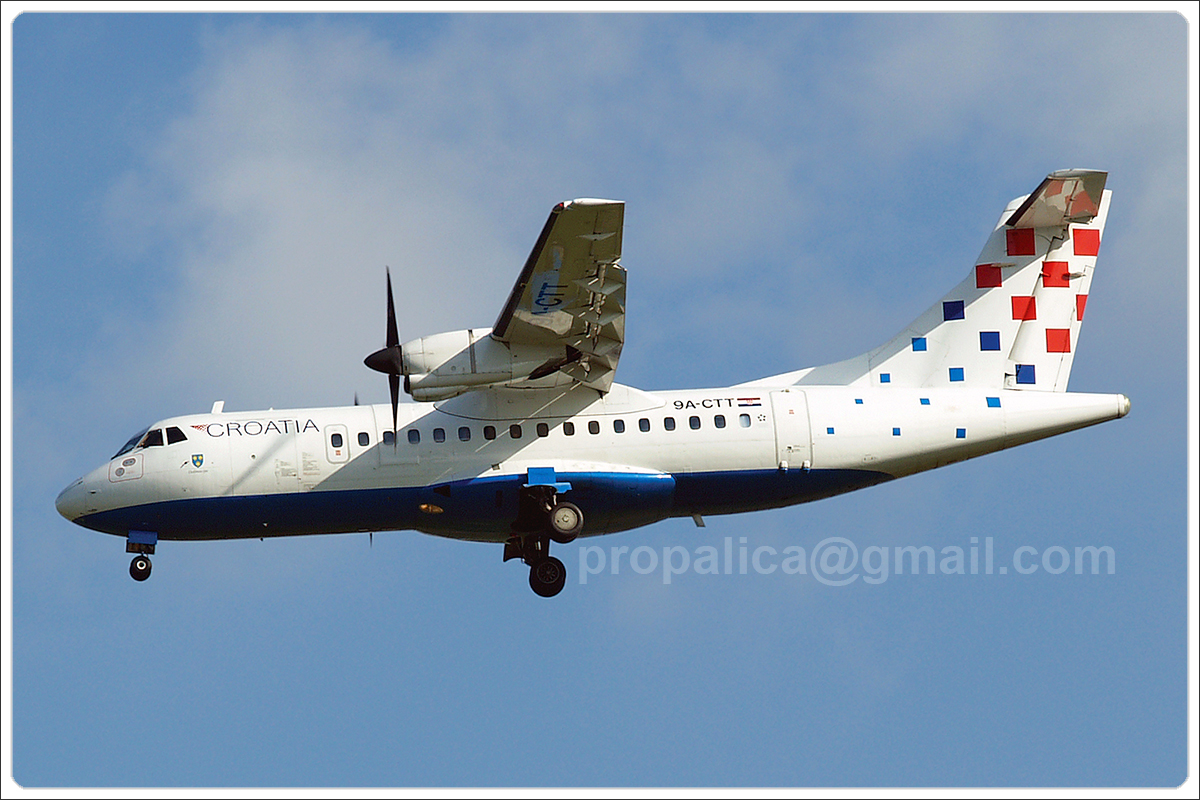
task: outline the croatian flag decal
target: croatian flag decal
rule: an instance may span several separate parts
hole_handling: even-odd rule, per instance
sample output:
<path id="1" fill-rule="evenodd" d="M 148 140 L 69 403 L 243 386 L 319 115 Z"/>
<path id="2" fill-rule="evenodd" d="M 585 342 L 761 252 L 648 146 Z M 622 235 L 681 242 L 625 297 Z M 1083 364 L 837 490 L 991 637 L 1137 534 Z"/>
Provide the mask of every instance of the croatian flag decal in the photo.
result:
<path id="1" fill-rule="evenodd" d="M 752 398 L 738 398 L 738 403 L 739 407 L 757 407 L 761 406 L 760 397 L 754 397 Z"/>

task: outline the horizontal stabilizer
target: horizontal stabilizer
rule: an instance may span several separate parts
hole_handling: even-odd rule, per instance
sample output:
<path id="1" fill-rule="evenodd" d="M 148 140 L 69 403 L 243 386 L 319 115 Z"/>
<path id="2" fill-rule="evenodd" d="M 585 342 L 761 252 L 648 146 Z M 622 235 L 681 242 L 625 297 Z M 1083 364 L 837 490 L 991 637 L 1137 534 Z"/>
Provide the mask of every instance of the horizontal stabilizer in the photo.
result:
<path id="1" fill-rule="evenodd" d="M 1072 169 L 1052 172 L 1042 182 L 1033 193 L 1028 196 L 1006 223 L 1011 228 L 1025 228 L 1061 227 L 1071 223 L 1088 223 L 1098 214 L 1108 172 Z"/>

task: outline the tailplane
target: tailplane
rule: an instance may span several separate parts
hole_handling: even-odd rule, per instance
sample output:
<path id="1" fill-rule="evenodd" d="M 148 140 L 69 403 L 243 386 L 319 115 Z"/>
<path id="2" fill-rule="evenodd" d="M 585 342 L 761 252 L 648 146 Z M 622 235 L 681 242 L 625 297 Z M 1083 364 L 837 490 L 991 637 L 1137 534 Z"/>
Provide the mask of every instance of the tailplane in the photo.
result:
<path id="1" fill-rule="evenodd" d="M 971 271 L 962 282 L 886 344 L 846 361 L 779 376 L 754 383 L 782 382 L 815 385 L 893 385 L 913 387 L 968 386 L 1061 392 L 1066 390 L 1112 192 L 1104 190 L 1107 172 L 1088 170 L 1064 170 L 1051 173 L 1032 194 L 1009 202 Z"/>

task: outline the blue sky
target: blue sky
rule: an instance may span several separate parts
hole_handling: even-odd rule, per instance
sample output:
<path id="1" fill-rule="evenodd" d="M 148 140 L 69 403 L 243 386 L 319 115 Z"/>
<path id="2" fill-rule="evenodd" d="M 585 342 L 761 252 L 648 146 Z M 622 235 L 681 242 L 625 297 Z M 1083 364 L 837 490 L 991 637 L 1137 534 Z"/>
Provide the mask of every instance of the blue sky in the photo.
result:
<path id="1" fill-rule="evenodd" d="M 4 501 L 11 511 L 11 773 L 20 786 L 978 786 L 1177 786 L 1187 775 L 1187 604 L 1188 20 L 1165 13 L 1108 15 L 116 15 L 24 14 L 12 24 L 11 450 Z M 500 548 L 400 533 L 237 542 L 163 544 L 150 581 L 134 584 L 121 540 L 69 525 L 52 507 L 56 493 L 156 418 L 205 411 L 220 398 L 229 410 L 387 402 L 386 382 L 361 363 L 383 341 L 383 266 L 392 268 L 402 338 L 491 323 L 553 203 L 576 196 L 615 197 L 627 202 L 623 264 L 629 269 L 627 342 L 617 380 L 648 390 L 726 385 L 849 357 L 886 340 L 966 273 L 1008 199 L 1030 192 L 1047 172 L 1072 166 L 1109 170 L 1113 201 L 1070 389 L 1130 395 L 1128 418 L 815 504 L 708 521 L 673 520 L 586 544 L 635 547 L 814 546 L 831 535 L 869 546 L 969 546 L 992 537 L 999 564 L 1019 547 L 1113 547 L 1116 574 L 904 575 L 832 588 L 805 576 L 605 573 L 579 585 L 576 546 L 561 549 L 573 579 L 552 603 L 531 594 L 523 566 L 501 563 Z"/>

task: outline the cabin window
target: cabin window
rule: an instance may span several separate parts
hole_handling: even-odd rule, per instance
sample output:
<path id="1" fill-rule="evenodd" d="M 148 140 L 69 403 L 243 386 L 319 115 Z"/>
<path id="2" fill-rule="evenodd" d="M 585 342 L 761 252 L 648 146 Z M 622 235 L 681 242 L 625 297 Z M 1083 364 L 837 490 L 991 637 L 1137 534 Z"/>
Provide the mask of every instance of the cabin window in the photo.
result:
<path id="1" fill-rule="evenodd" d="M 415 429 L 410 429 L 407 434 L 407 436 L 409 443 L 414 445 L 419 444 L 420 440 L 420 434 L 419 430 Z"/>
<path id="2" fill-rule="evenodd" d="M 650 432 L 650 422 L 647 418 L 643 418 L 639 420 L 638 424 L 640 432 Z"/>
<path id="3" fill-rule="evenodd" d="M 673 417 L 665 417 L 664 420 L 664 429 L 667 431 L 671 431 L 675 430 L 676 425 Z"/>
<path id="4" fill-rule="evenodd" d="M 625 429 L 625 425 L 623 420 L 619 419 L 615 419 L 613 422 L 613 428 L 616 433 L 623 433 Z"/>
<path id="5" fill-rule="evenodd" d="M 141 447 L 163 446 L 163 433 L 161 429 L 155 429 L 147 432 L 140 444 Z"/>
<path id="6" fill-rule="evenodd" d="M 339 448 L 343 446 L 343 438 L 341 433 L 331 433 L 330 440 L 331 445 L 335 448 Z"/>
<path id="7" fill-rule="evenodd" d="M 716 428 L 721 429 L 726 426 L 726 421 L 724 415 L 717 414 L 714 418 L 714 424 Z"/>
<path id="8" fill-rule="evenodd" d="M 394 432 L 389 430 L 382 433 L 382 440 L 383 444 L 388 445 L 394 445 L 395 441 L 395 436 Z"/>
<path id="9" fill-rule="evenodd" d="M 466 426 L 463 426 L 458 429 L 458 437 L 460 441 L 465 442 L 470 441 L 471 437 L 471 433 L 470 428 Z"/>
<path id="10" fill-rule="evenodd" d="M 588 424 L 588 429 L 590 434 L 599 434 L 600 430 L 599 422 L 595 420 L 591 420 Z"/>
<path id="11" fill-rule="evenodd" d="M 562 430 L 565 435 L 569 436 L 573 436 L 575 432 L 575 427 L 573 422 L 567 421 L 563 423 Z"/>
<path id="12" fill-rule="evenodd" d="M 739 414 L 739 423 L 741 427 L 746 428 L 750 427 L 751 422 L 749 414 Z"/>
<path id="13" fill-rule="evenodd" d="M 515 439 L 519 439 L 523 436 L 521 425 L 517 424 L 512 424 L 509 429 L 510 437 L 515 440 Z"/>
<path id="14" fill-rule="evenodd" d="M 370 442 L 370 438 L 368 432 L 359 432 L 357 437 L 359 445 L 364 447 L 368 446 Z"/>
<path id="15" fill-rule="evenodd" d="M 497 435 L 495 427 L 490 425 L 484 426 L 484 436 L 486 440 L 495 440 Z"/>
<path id="16" fill-rule="evenodd" d="M 539 437 L 547 437 L 549 434 L 549 429 L 548 424 L 543 422 L 544 423 L 538 423 L 536 427 L 536 432 Z"/>
<path id="17" fill-rule="evenodd" d="M 700 418 L 697 416 L 690 416 L 689 419 L 689 425 L 691 429 L 696 430 L 700 428 L 701 426 Z"/>
<path id="18" fill-rule="evenodd" d="M 436 443 L 444 443 L 446 437 L 444 429 L 438 428 L 433 429 L 433 438 Z"/>
<path id="19" fill-rule="evenodd" d="M 171 426 L 166 429 L 167 439 L 167 444 L 173 444 L 187 440 L 186 435 L 179 428 Z"/>

